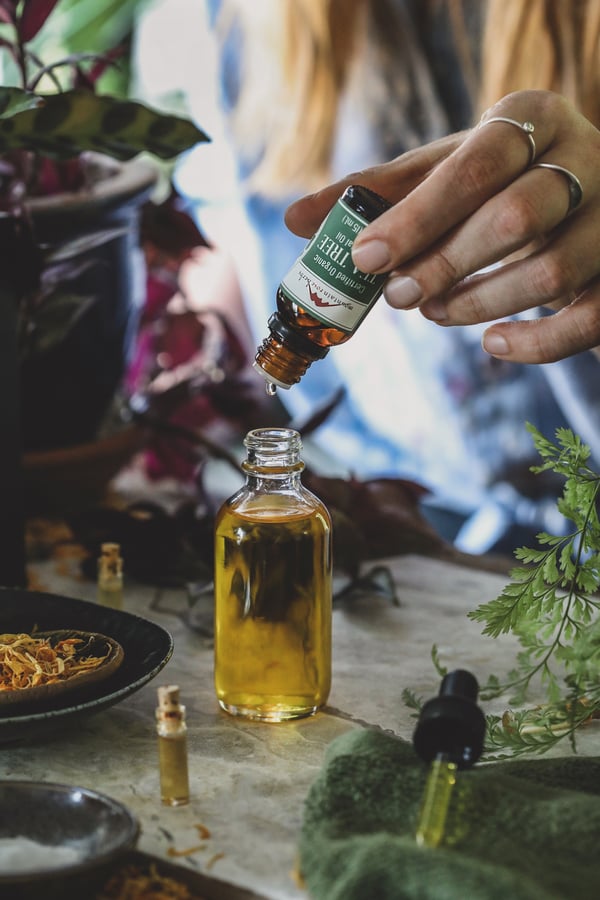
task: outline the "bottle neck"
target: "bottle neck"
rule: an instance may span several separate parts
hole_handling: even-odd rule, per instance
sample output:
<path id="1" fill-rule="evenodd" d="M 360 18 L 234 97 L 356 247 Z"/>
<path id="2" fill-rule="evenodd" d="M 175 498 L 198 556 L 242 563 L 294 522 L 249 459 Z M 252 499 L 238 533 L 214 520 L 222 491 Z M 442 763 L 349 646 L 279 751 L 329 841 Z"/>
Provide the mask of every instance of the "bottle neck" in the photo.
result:
<path id="1" fill-rule="evenodd" d="M 275 474 L 268 472 L 255 473 L 246 471 L 246 487 L 252 491 L 293 491 L 298 489 L 301 485 L 300 472 Z"/>
<path id="2" fill-rule="evenodd" d="M 299 433 L 290 428 L 260 428 L 249 431 L 244 441 L 247 452 L 247 456 L 241 466 L 246 475 L 247 483 L 256 488 L 267 481 L 276 483 L 278 487 L 297 486 L 300 481 L 300 475 L 304 468 L 304 463 L 299 456 L 302 445 Z"/>
<path id="3" fill-rule="evenodd" d="M 269 334 L 258 348 L 253 366 L 267 381 L 286 389 L 299 382 L 313 361 L 326 357 L 329 348 L 318 346 L 293 328 L 276 312 L 269 319 Z"/>

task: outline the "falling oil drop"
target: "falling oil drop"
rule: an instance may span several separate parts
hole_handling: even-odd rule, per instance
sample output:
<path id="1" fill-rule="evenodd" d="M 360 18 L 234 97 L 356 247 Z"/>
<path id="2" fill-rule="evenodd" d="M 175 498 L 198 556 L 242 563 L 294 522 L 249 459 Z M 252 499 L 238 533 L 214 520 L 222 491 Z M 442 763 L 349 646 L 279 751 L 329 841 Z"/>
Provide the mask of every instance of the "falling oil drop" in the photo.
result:
<path id="1" fill-rule="evenodd" d="M 276 385 L 270 382 L 266 382 L 266 392 L 268 396 L 273 397 L 276 395 L 277 389 Z"/>

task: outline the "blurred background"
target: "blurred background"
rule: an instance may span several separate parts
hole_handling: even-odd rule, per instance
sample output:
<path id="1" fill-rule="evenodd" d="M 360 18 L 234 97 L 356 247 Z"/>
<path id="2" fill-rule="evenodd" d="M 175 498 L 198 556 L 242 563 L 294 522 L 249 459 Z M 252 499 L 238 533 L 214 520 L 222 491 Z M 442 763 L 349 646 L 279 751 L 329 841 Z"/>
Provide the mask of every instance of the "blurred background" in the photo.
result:
<path id="1" fill-rule="evenodd" d="M 101 438 L 124 428 L 130 439 L 109 461 L 111 484 L 129 502 L 152 500 L 171 512 L 187 501 L 206 510 L 240 481 L 236 466 L 243 434 L 258 425 L 290 423 L 304 434 L 306 458 L 327 503 L 328 485 L 345 486 L 348 511 L 359 502 L 353 486 L 373 483 L 403 521 L 407 512 L 424 548 L 434 534 L 466 553 L 510 552 L 543 529 L 559 532 L 566 526 L 554 507 L 560 486 L 529 471 L 536 458 L 527 421 L 552 438 L 558 426 L 589 424 L 563 373 L 571 364 L 585 384 L 587 359 L 532 368 L 494 360 L 481 351 L 478 327 L 441 329 L 414 311 L 399 313 L 380 300 L 352 339 L 312 367 L 299 385 L 267 399 L 262 380 L 251 368 L 256 347 L 266 335 L 277 286 L 306 243 L 285 229 L 283 214 L 289 202 L 335 178 L 373 165 L 477 122 L 482 109 L 514 87 L 561 87 L 568 74 L 553 68 L 557 40 L 566 41 L 560 3 L 457 0 L 147 0 L 62 0 L 39 36 L 39 53 L 119 53 L 116 64 L 107 65 L 96 87 L 191 119 L 211 137 L 171 163 L 162 163 L 142 218 L 143 286 L 124 376 L 98 434 Z M 535 57 L 527 48 L 527 38 L 538 41 Z M 408 543 L 383 547 L 405 553 Z M 596 438 L 594 427 L 582 439 Z"/>

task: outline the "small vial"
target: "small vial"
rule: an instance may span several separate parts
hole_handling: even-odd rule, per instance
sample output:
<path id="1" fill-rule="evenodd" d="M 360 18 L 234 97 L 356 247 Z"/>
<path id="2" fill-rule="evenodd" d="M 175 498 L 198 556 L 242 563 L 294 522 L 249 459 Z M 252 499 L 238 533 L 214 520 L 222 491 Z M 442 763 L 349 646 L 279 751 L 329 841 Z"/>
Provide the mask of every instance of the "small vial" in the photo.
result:
<path id="1" fill-rule="evenodd" d="M 123 609 L 123 560 L 120 554 L 120 545 L 116 543 L 102 543 L 101 548 L 101 555 L 98 560 L 98 570 L 97 599 L 100 604 L 115 609 Z"/>
<path id="2" fill-rule="evenodd" d="M 158 705 L 156 712 L 159 758 L 161 799 L 163 804 L 170 806 L 180 806 L 189 803 L 189 784 L 187 750 L 187 731 L 185 706 L 180 703 L 180 689 L 176 684 L 158 687 Z"/>
<path id="3" fill-rule="evenodd" d="M 331 347 L 344 343 L 351 337 L 381 294 L 387 275 L 363 273 L 353 265 L 351 250 L 357 235 L 373 220 L 390 208 L 389 202 L 364 186 L 352 185 L 347 187 L 301 255 L 279 285 L 276 297 L 277 308 L 268 321 L 269 334 L 257 350 L 254 367 L 267 381 L 267 393 L 271 394 L 279 387 L 286 389 L 299 382 L 312 362 L 325 357 Z"/>

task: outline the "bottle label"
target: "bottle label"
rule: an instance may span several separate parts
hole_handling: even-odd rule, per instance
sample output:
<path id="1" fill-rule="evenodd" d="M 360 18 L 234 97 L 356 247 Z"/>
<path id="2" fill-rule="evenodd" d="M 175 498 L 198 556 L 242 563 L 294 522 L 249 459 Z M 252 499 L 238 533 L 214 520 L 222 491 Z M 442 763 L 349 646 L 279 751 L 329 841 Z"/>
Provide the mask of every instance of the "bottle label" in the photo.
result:
<path id="1" fill-rule="evenodd" d="M 285 296 L 323 323 L 332 325 L 350 334 L 355 330 L 381 293 L 386 276 L 363 273 L 354 266 L 351 255 L 352 246 L 356 237 L 369 222 L 340 199 L 335 205 L 300 257 L 282 281 L 280 287 Z"/>

